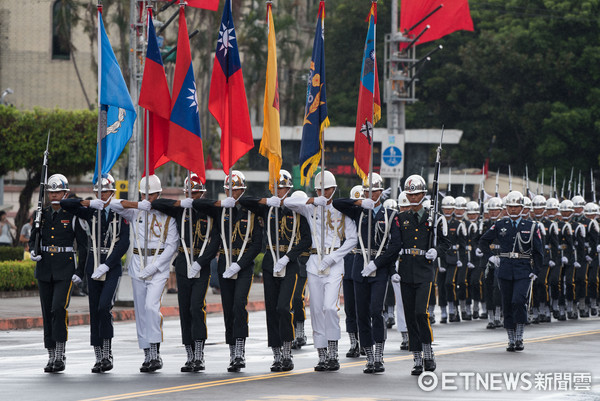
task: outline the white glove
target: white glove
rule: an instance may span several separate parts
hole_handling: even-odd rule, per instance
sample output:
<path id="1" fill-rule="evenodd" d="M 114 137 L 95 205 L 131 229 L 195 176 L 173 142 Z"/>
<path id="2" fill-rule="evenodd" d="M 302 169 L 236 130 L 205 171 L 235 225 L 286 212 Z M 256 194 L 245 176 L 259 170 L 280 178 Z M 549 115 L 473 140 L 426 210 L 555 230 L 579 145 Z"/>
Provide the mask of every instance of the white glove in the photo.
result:
<path id="1" fill-rule="evenodd" d="M 138 209 L 144 211 L 149 211 L 151 208 L 151 204 L 149 201 L 145 199 L 139 202 L 138 203 Z"/>
<path id="2" fill-rule="evenodd" d="M 481 249 L 477 248 L 476 247 L 475 254 L 478 257 L 482 257 L 483 255 L 483 251 L 482 253 Z"/>
<path id="3" fill-rule="evenodd" d="M 224 208 L 231 208 L 235 207 L 236 201 L 233 197 L 228 197 L 222 200 L 221 201 L 221 206 Z"/>
<path id="4" fill-rule="evenodd" d="M 361 202 L 362 209 L 363 208 L 369 210 L 370 210 L 374 209 L 375 203 L 372 199 L 363 199 Z"/>
<path id="5" fill-rule="evenodd" d="M 529 275 L 529 279 L 530 278 L 534 280 L 538 279 L 537 278 L 537 277 L 534 273 L 530 273 Z"/>
<path id="6" fill-rule="evenodd" d="M 600 252 L 600 244 L 598 244 L 596 250 L 599 254 Z"/>
<path id="7" fill-rule="evenodd" d="M 591 263 L 593 260 L 593 258 L 588 255 L 586 255 L 585 258 L 588 263 Z"/>
<path id="8" fill-rule="evenodd" d="M 188 271 L 188 279 L 193 279 L 199 273 L 201 269 L 201 265 L 196 261 L 194 261 L 194 262 Z"/>
<path id="9" fill-rule="evenodd" d="M 426 259 L 431 260 L 435 260 L 437 257 L 437 252 L 435 248 L 431 248 L 426 252 L 425 257 Z"/>
<path id="10" fill-rule="evenodd" d="M 470 262 L 468 262 L 467 265 L 468 268 L 471 269 L 475 268 L 474 264 Z"/>
<path id="11" fill-rule="evenodd" d="M 192 208 L 193 200 L 192 198 L 186 198 L 180 201 L 180 206 L 187 209 Z"/>
<path id="12" fill-rule="evenodd" d="M 273 268 L 274 273 L 278 273 L 283 270 L 283 269 L 289 262 L 289 257 L 286 255 L 285 255 L 279 259 L 275 264 Z"/>
<path id="13" fill-rule="evenodd" d="M 151 263 L 139 272 L 138 278 L 144 280 L 148 278 L 154 274 L 158 271 L 158 265 L 153 263 Z"/>
<path id="14" fill-rule="evenodd" d="M 317 196 L 319 197 L 313 198 L 313 204 L 316 206 L 326 206 L 328 201 L 328 200 L 326 197 L 322 196 Z"/>
<path id="15" fill-rule="evenodd" d="M 457 268 L 461 268 L 463 265 L 461 261 L 459 259 L 457 262 Z"/>
<path id="16" fill-rule="evenodd" d="M 573 264 L 575 268 L 580 268 L 581 266 L 582 265 L 578 262 L 574 262 L 574 264 Z"/>
<path id="17" fill-rule="evenodd" d="M 561 260 L 563 264 L 568 264 L 568 258 L 566 256 L 562 256 Z"/>
<path id="18" fill-rule="evenodd" d="M 100 264 L 95 270 L 91 276 L 92 279 L 98 279 L 103 275 L 109 271 L 109 266 L 103 263 L 104 264 Z"/>
<path id="19" fill-rule="evenodd" d="M 361 272 L 361 275 L 364 277 L 370 276 L 369 275 L 377 270 L 377 266 L 375 265 L 374 261 L 370 261 L 366 267 L 365 266 Z"/>
<path id="20" fill-rule="evenodd" d="M 237 263 L 233 263 L 224 271 L 223 276 L 223 278 L 231 278 L 241 270 L 241 268 Z"/>
<path id="21" fill-rule="evenodd" d="M 78 276 L 75 274 L 73 274 L 72 278 L 72 282 L 76 284 L 78 284 L 82 282 L 82 279 Z"/>
<path id="22" fill-rule="evenodd" d="M 440 273 L 444 273 L 446 272 L 446 268 L 441 266 L 438 268 L 438 269 Z"/>
<path id="23" fill-rule="evenodd" d="M 392 282 L 396 283 L 400 283 L 401 279 L 400 275 L 397 273 L 396 273 L 391 276 L 391 278 Z"/>
<path id="24" fill-rule="evenodd" d="M 318 269 L 320 273 L 324 271 L 333 264 L 335 263 L 334 259 L 329 255 L 326 255 L 322 260 L 320 265 Z"/>
<path id="25" fill-rule="evenodd" d="M 271 207 L 274 207 L 279 208 L 281 205 L 281 200 L 280 198 L 276 196 L 273 196 L 266 199 L 266 204 Z"/>
<path id="26" fill-rule="evenodd" d="M 104 202 L 100 199 L 91 199 L 89 203 L 89 207 L 94 209 L 101 210 L 104 208 Z"/>
<path id="27" fill-rule="evenodd" d="M 490 256 L 488 260 L 489 260 L 490 264 L 491 263 L 496 267 L 498 267 L 500 263 L 500 259 L 499 256 L 495 255 L 492 256 Z"/>
<path id="28" fill-rule="evenodd" d="M 42 260 L 42 256 L 35 253 L 35 251 L 31 251 L 30 254 L 31 260 L 37 262 L 41 261 Z"/>
<path id="29" fill-rule="evenodd" d="M 549 267 L 552 268 L 556 266 L 554 265 L 556 265 L 554 261 L 550 260 L 549 263 Z"/>

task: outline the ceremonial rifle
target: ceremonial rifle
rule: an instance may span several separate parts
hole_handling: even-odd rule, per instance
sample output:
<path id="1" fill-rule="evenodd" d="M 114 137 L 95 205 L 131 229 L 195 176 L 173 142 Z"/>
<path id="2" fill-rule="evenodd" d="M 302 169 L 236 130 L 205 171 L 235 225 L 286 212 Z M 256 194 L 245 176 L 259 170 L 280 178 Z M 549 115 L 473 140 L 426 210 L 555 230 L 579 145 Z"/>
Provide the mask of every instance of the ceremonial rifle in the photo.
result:
<path id="1" fill-rule="evenodd" d="M 441 155 L 443 139 L 444 130 L 444 126 L 442 126 L 441 134 L 440 143 L 436 151 L 436 161 L 435 163 L 432 190 L 431 204 L 429 212 L 429 222 L 431 229 L 431 233 L 429 239 L 429 244 L 428 249 L 433 248 L 435 239 L 437 239 L 437 224 L 436 220 L 437 210 L 438 204 L 439 176 L 441 165 Z"/>
<path id="2" fill-rule="evenodd" d="M 42 167 L 40 180 L 40 184 L 37 208 L 36 207 L 34 223 L 32 232 L 35 237 L 34 242 L 34 246 L 33 250 L 37 256 L 41 254 L 40 246 L 41 232 L 41 223 L 43 204 L 45 196 L 45 192 L 47 179 L 47 171 L 49 151 L 49 142 L 51 130 L 49 130 L 47 140 L 47 145 L 44 154 Z"/>

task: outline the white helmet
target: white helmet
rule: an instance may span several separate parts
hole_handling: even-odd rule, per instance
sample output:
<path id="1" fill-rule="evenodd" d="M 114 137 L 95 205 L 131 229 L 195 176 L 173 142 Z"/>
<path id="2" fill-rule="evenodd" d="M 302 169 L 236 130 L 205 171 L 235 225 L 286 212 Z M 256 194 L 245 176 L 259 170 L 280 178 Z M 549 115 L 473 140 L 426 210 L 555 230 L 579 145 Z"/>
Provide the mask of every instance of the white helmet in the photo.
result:
<path id="1" fill-rule="evenodd" d="M 363 189 L 362 185 L 357 185 L 353 187 L 350 192 L 350 198 L 355 200 L 364 199 L 363 193 Z"/>
<path id="2" fill-rule="evenodd" d="M 68 181 L 64 175 L 60 174 L 54 174 L 48 178 L 46 186 L 46 190 L 49 192 L 58 192 L 63 191 L 70 192 Z"/>
<path id="3" fill-rule="evenodd" d="M 379 174 L 375 173 L 371 173 L 363 179 L 363 183 L 362 186 L 364 191 L 369 191 L 370 188 L 373 192 L 374 191 L 379 191 L 384 189 L 384 186 L 383 179 Z M 372 187 L 371 188 L 369 186 L 369 178 L 371 178 Z"/>
<path id="4" fill-rule="evenodd" d="M 480 208 L 478 203 L 474 201 L 468 201 L 466 205 L 466 213 L 469 214 L 479 214 L 480 212 Z"/>
<path id="5" fill-rule="evenodd" d="M 489 211 L 489 202 L 485 202 L 484 205 L 483 210 L 484 214 L 487 214 Z"/>
<path id="6" fill-rule="evenodd" d="M 507 206 L 524 206 L 524 199 L 522 193 L 518 191 L 512 191 L 505 197 L 506 201 L 505 204 Z"/>
<path id="7" fill-rule="evenodd" d="M 407 192 L 403 191 L 399 194 L 398 201 L 398 206 L 401 207 L 406 207 L 410 206 L 410 203 L 406 195 L 406 193 Z"/>
<path id="8" fill-rule="evenodd" d="M 193 173 L 191 173 L 189 177 L 186 177 L 184 181 L 184 185 L 183 192 L 188 193 L 190 189 L 189 180 L 190 176 L 191 177 L 192 184 L 191 191 L 192 193 L 197 192 L 206 192 L 206 188 L 204 184 L 200 181 L 200 179 L 197 174 Z"/>
<path id="9" fill-rule="evenodd" d="M 551 209 L 558 209 L 559 207 L 559 201 L 555 198 L 548 198 L 546 202 L 546 207 L 545 205 L 546 210 Z"/>
<path id="10" fill-rule="evenodd" d="M 533 210 L 534 209 L 546 208 L 546 198 L 542 195 L 537 195 L 533 198 L 532 203 Z"/>
<path id="11" fill-rule="evenodd" d="M 157 175 L 150 175 L 148 179 L 148 194 L 159 193 L 157 192 L 162 192 L 161 182 Z M 139 192 L 144 195 L 146 194 L 146 181 L 147 177 L 145 176 L 140 180 L 139 187 Z"/>
<path id="12" fill-rule="evenodd" d="M 453 196 L 447 195 L 442 199 L 441 206 L 442 209 L 447 208 L 455 208 L 455 199 Z"/>
<path id="13" fill-rule="evenodd" d="M 582 208 L 585 207 L 586 203 L 585 199 L 581 196 L 577 195 L 572 198 L 572 201 L 575 208 L 582 207 Z"/>
<path id="14" fill-rule="evenodd" d="M 574 210 L 574 206 L 572 201 L 567 199 L 564 199 L 559 205 L 559 212 L 563 213 L 564 212 L 573 212 Z"/>
<path id="15" fill-rule="evenodd" d="M 423 192 L 427 192 L 427 186 L 424 179 L 419 175 L 410 175 L 406 180 L 404 184 L 404 189 L 407 194 L 414 194 Z"/>
<path id="16" fill-rule="evenodd" d="M 107 173 L 102 175 L 101 184 L 101 191 L 111 191 L 115 192 L 116 190 L 115 185 L 115 181 L 112 175 Z M 97 181 L 93 188 L 94 192 L 98 192 L 98 184 Z"/>
<path id="17" fill-rule="evenodd" d="M 464 197 L 460 196 L 455 198 L 455 208 L 461 210 L 467 209 L 466 208 L 467 204 L 467 200 Z"/>
<path id="18" fill-rule="evenodd" d="M 506 208 L 506 204 L 507 196 L 504 196 L 502 199 L 502 208 L 504 209 Z"/>
<path id="19" fill-rule="evenodd" d="M 586 204 L 584 208 L 584 214 L 587 215 L 595 215 L 600 213 L 600 209 L 598 205 L 592 202 L 590 202 Z"/>
<path id="20" fill-rule="evenodd" d="M 531 209 L 532 205 L 532 201 L 528 196 L 524 196 L 523 199 L 523 204 L 524 208 Z"/>
<path id="21" fill-rule="evenodd" d="M 231 174 L 232 176 L 232 182 L 231 182 L 233 190 L 238 189 L 245 189 L 247 188 L 246 183 L 246 181 L 245 177 L 243 173 L 237 170 L 232 170 Z M 225 189 L 229 189 L 229 175 L 227 175 L 224 180 L 224 183 L 223 188 Z"/>
<path id="22" fill-rule="evenodd" d="M 487 204 L 488 208 L 488 210 L 501 210 L 503 207 L 503 203 L 501 199 L 497 197 L 494 197 L 490 199 Z"/>
<path id="23" fill-rule="evenodd" d="M 280 169 L 277 183 L 277 187 L 280 188 L 293 188 L 293 180 L 291 175 L 287 170 L 281 169 Z"/>
<path id="24" fill-rule="evenodd" d="M 398 205 L 395 199 L 388 199 L 384 201 L 383 206 L 386 209 L 398 210 Z"/>
<path id="25" fill-rule="evenodd" d="M 295 190 L 290 197 L 293 198 L 308 198 L 308 196 L 304 191 L 300 190 Z"/>
<path id="26" fill-rule="evenodd" d="M 331 172 L 326 170 L 323 174 L 321 172 L 317 173 L 314 180 L 314 184 L 315 190 L 320 189 L 326 189 L 334 187 L 338 188 L 337 187 L 335 176 Z M 322 180 L 321 178 L 322 174 L 324 177 Z"/>

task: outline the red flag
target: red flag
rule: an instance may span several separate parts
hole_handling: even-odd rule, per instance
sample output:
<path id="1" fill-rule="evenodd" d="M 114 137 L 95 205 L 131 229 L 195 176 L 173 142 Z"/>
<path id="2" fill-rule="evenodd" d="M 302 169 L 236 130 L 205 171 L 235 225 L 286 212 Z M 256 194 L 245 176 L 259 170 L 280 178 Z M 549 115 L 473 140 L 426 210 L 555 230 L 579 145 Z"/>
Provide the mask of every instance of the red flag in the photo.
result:
<path id="1" fill-rule="evenodd" d="M 200 126 L 198 101 L 186 21 L 185 19 L 184 6 L 180 6 L 179 15 L 179 26 L 176 63 L 174 75 L 170 120 L 170 131 L 167 152 L 169 158 L 185 168 L 197 174 L 201 181 L 205 184 L 205 171 L 202 140 Z"/>
<path id="2" fill-rule="evenodd" d="M 254 145 L 246 96 L 234 25 L 231 13 L 231 5 L 230 0 L 226 0 L 220 28 L 212 74 L 208 109 L 218 122 L 221 129 L 221 159 L 223 170 L 227 175 L 237 160 L 249 151 Z"/>
<path id="3" fill-rule="evenodd" d="M 428 24 L 431 28 L 419 39 L 418 44 L 420 44 L 438 39 L 457 30 L 463 30 L 472 31 L 474 30 L 467 0 L 402 0 L 401 6 L 400 31 L 406 34 L 406 30 L 410 29 L 418 22 L 442 4 L 442 8 L 435 12 L 411 31 L 407 33 L 412 36 L 417 36 Z"/>
<path id="4" fill-rule="evenodd" d="M 214 11 L 217 11 L 218 9 L 219 4 L 219 0 L 187 0 L 187 5 L 191 7 L 198 8 L 206 9 Z"/>
<path id="5" fill-rule="evenodd" d="M 144 115 L 144 141 L 146 145 L 146 134 L 149 130 L 149 143 L 144 148 L 149 153 L 144 156 L 148 158 L 149 174 L 154 174 L 154 169 L 170 161 L 166 154 L 166 150 L 169 131 L 169 120 L 171 100 L 161 55 L 158 46 L 150 9 L 148 15 L 148 45 L 139 100 L 139 105 L 148 111 Z M 146 174 L 144 162 L 144 177 Z"/>

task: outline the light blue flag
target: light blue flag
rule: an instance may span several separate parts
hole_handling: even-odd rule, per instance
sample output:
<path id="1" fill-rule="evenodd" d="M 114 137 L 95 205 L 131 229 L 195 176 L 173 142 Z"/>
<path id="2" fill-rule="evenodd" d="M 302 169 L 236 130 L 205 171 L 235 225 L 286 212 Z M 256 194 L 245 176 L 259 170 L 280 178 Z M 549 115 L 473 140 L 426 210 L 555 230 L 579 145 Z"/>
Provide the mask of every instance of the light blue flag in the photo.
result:
<path id="1" fill-rule="evenodd" d="M 132 135 L 133 127 L 136 117 L 135 109 L 111 45 L 105 31 L 101 13 L 98 13 L 99 29 L 99 58 L 99 98 L 101 107 L 108 107 L 107 116 L 107 130 L 102 136 L 101 144 L 102 174 L 109 173 L 121 154 Z M 98 152 L 97 153 L 93 182 L 95 183 L 97 178 Z"/>

